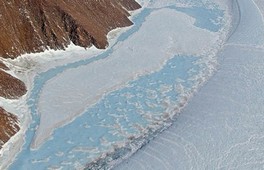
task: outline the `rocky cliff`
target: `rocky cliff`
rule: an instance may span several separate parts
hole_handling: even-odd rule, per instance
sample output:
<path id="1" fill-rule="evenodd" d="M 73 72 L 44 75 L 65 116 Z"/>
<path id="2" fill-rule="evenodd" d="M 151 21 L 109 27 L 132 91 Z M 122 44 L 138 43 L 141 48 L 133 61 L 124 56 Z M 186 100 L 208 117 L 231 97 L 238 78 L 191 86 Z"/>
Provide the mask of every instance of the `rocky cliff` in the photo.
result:
<path id="1" fill-rule="evenodd" d="M 24 83 L 20 80 L 16 78 L 5 72 L 5 71 L 10 69 L 5 65 L 5 64 L 0 61 L 0 97 L 3 97 L 9 99 L 16 99 L 20 97 L 26 93 L 26 87 Z M 18 132 L 20 128 L 19 129 L 18 121 L 17 117 L 14 115 L 5 111 L 1 106 L 0 109 L 0 150 L 4 144 L 14 135 Z"/>
<path id="2" fill-rule="evenodd" d="M 128 19 L 129 13 L 127 12 L 141 7 L 135 0 L 0 0 L 0 57 L 7 58 L 15 58 L 21 54 L 39 52 L 49 49 L 63 49 L 68 46 L 71 42 L 78 46 L 89 47 L 93 45 L 99 48 L 104 48 L 108 45 L 106 36 L 109 31 L 118 27 L 130 26 L 133 23 Z M 6 72 L 9 68 L 4 63 L 0 61 L 0 97 L 11 99 L 17 99 L 27 92 L 25 84 L 20 80 L 12 76 Z M 0 107 L 0 149 L 19 129 L 17 117 L 6 111 Z"/>
<path id="3" fill-rule="evenodd" d="M 20 80 L 12 76 L 4 71 L 0 69 L 0 97 L 3 97 L 7 99 L 16 99 L 22 96 L 23 95 L 27 92 L 25 84 Z"/>
<path id="4" fill-rule="evenodd" d="M 104 48 L 108 45 L 106 35 L 111 30 L 118 27 L 128 26 L 132 24 L 128 18 L 129 14 L 128 11 L 140 8 L 140 5 L 134 0 L 0 0 L 0 56 L 7 58 L 14 58 L 25 53 L 40 52 L 46 49 L 63 49 L 69 45 L 72 41 L 76 45 L 84 47 L 88 47 L 94 45 L 99 48 Z"/>
<path id="5" fill-rule="evenodd" d="M 19 129 L 18 121 L 17 117 L 5 111 L 4 109 L 0 107 L 0 150 L 4 144 L 14 135 L 18 132 L 20 128 Z"/>

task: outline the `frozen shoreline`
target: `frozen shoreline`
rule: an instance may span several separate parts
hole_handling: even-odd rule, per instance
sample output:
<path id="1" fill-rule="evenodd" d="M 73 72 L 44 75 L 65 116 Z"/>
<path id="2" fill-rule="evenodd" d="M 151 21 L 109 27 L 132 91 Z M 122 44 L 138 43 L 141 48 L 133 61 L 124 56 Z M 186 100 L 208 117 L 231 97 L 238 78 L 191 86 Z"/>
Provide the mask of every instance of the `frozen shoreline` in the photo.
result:
<path id="1" fill-rule="evenodd" d="M 34 79 L 41 73 L 60 66 L 72 63 L 91 58 L 102 53 L 113 46 L 114 46 L 121 34 L 129 30 L 133 26 L 128 26 L 130 27 L 117 28 L 109 32 L 107 36 L 108 41 L 110 45 L 104 50 L 100 50 L 93 46 L 87 49 L 71 44 L 64 50 L 47 50 L 43 52 L 37 53 L 24 54 L 20 56 L 15 59 L 2 59 L 1 61 L 5 63 L 10 69 L 8 73 L 18 78 L 23 81 L 26 85 L 28 91 L 25 95 L 20 98 L 16 100 L 11 100 L 0 98 L 0 103 L 3 108 L 9 111 L 17 116 L 20 120 L 20 131 L 15 135 L 6 143 L 0 151 L 0 169 L 5 169 L 11 165 L 16 157 L 21 151 L 22 147 L 25 142 L 25 134 L 27 130 L 29 130 L 32 121 L 32 117 L 28 102 L 34 83 Z M 128 18 L 134 20 L 132 19 L 136 16 L 142 11 L 145 5 L 142 1 L 142 8 L 136 11 L 130 12 L 131 16 Z"/>
<path id="2" fill-rule="evenodd" d="M 90 55 L 93 55 L 98 54 L 97 50 L 94 51 L 96 52 Z M 41 67 L 44 69 L 40 71 L 43 71 L 48 68 L 43 67 L 45 68 Z M 63 52 L 63 54 L 66 54 L 68 52 Z M 37 73 L 32 73 L 32 72 L 30 73 L 35 75 Z M 69 56 L 71 54 L 68 53 L 67 55 Z M 30 81 L 33 82 L 32 78 Z M 54 54 L 49 54 L 52 56 Z M 88 51 L 83 51 L 86 52 Z M 58 62 L 57 64 L 59 65 Z M 44 62 L 45 64 L 45 60 Z M 44 63 L 44 67 L 45 65 Z M 99 51 L 99 53 L 100 53 L 100 52 Z M 61 64 L 61 63 L 60 62 L 60 64 Z M 213 69 L 213 68 L 212 67 L 212 69 Z M 38 71 L 38 73 L 39 73 L 39 72 Z M 30 87 L 30 89 L 31 89 L 31 88 Z M 43 66 L 43 65 L 42 65 L 42 66 Z"/>
<path id="3" fill-rule="evenodd" d="M 263 75 L 264 36 L 263 32 L 264 28 L 263 19 L 263 11 L 258 12 L 256 4 L 252 1 L 244 0 L 239 0 L 239 10 L 236 16 L 241 17 L 236 20 L 237 26 L 223 49 L 219 55 L 219 65 L 216 73 L 200 90 L 189 103 L 178 118 L 175 123 L 129 159 L 120 164 L 116 169 L 219 169 L 263 169 L 264 165 L 263 144 L 264 128 L 263 87 L 264 83 L 262 75 Z"/>
<path id="4" fill-rule="evenodd" d="M 194 20 L 188 16 L 170 9 L 162 9 L 154 12 L 149 15 L 139 31 L 130 37 L 123 43 L 119 47 L 115 46 L 115 49 L 111 55 L 103 60 L 99 60 L 86 66 L 82 66 L 75 69 L 69 69 L 47 82 L 41 91 L 38 106 L 41 117 L 39 126 L 31 148 L 38 148 L 52 133 L 54 128 L 65 124 L 83 112 L 88 107 L 95 104 L 103 95 L 127 85 L 127 83 L 141 76 L 153 73 L 162 68 L 168 59 L 172 58 L 175 55 L 183 54 L 196 56 L 211 50 L 215 45 L 220 35 L 197 29 L 193 27 Z M 156 25 L 156 29 L 159 30 L 160 34 L 155 35 L 150 28 Z M 164 18 L 166 18 L 174 23 L 181 23 L 174 27 Z M 174 33 L 174 30 L 180 30 L 180 34 Z M 175 42 L 176 37 L 181 44 Z M 199 44 L 194 40 L 199 38 Z M 160 28 L 156 23 L 160 21 Z M 192 36 L 187 34 L 192 31 Z M 53 114 L 60 115 L 58 118 Z M 178 19 L 173 20 L 173 16 Z M 167 31 L 162 28 L 166 27 Z M 152 51 L 147 50 L 152 48 Z"/>

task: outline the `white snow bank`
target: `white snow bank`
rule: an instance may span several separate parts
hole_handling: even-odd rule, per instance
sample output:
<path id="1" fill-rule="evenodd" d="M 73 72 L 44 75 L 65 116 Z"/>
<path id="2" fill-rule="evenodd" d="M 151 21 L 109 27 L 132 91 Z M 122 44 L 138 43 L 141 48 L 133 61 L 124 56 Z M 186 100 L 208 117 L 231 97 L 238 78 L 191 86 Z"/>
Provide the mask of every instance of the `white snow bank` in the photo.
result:
<path id="1" fill-rule="evenodd" d="M 32 147 L 35 148 L 39 147 L 44 141 L 50 137 L 54 129 L 65 124 L 73 119 L 77 115 L 81 114 L 85 108 L 90 106 L 98 101 L 102 96 L 108 92 L 124 86 L 129 81 L 134 79 L 140 75 L 148 74 L 161 68 L 165 61 L 177 54 L 194 55 L 199 55 L 210 49 L 216 42 L 219 38 L 219 35 L 194 26 L 194 19 L 184 14 L 171 9 L 164 9 L 153 12 L 143 24 L 140 30 L 123 42 L 121 42 L 115 46 L 114 51 L 108 58 L 94 62 L 91 64 L 74 69 L 70 69 L 64 72 L 47 82 L 41 92 L 38 106 L 41 117 L 40 123 Z"/>

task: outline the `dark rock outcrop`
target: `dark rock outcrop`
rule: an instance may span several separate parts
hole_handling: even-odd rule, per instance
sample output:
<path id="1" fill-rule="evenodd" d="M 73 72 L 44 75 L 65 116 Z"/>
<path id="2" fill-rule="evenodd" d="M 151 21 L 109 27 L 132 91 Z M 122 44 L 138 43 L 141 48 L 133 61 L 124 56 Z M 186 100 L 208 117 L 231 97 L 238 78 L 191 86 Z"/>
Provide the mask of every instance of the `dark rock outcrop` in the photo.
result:
<path id="1" fill-rule="evenodd" d="M 18 118 L 14 115 L 5 111 L 4 109 L 0 107 L 0 150 L 4 144 L 13 136 L 20 130 L 20 128 L 18 124 Z"/>
<path id="2" fill-rule="evenodd" d="M 12 76 L 4 71 L 0 70 L 0 97 L 3 97 L 7 99 L 16 99 L 24 95 L 27 91 L 25 84 L 20 80 Z"/>
<path id="3" fill-rule="evenodd" d="M 0 56 L 7 58 L 14 58 L 24 53 L 39 52 L 49 48 L 54 49 L 63 49 L 69 45 L 71 41 L 76 45 L 84 47 L 88 47 L 94 45 L 99 48 L 104 48 L 108 45 L 106 36 L 108 32 L 114 28 L 128 26 L 132 24 L 128 18 L 129 14 L 127 11 L 140 8 L 140 5 L 134 0 L 0 0 Z"/>

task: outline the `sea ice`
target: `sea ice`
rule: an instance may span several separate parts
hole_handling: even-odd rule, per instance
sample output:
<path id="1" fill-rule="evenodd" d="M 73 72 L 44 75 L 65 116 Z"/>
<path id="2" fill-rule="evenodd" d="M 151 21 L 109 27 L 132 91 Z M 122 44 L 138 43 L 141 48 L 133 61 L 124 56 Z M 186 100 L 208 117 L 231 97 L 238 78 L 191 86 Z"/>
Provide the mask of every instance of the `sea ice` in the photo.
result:
<path id="1" fill-rule="evenodd" d="M 162 0 L 142 0 L 143 8 L 141 13 L 135 17 L 135 25 L 118 37 L 116 43 L 111 44 L 107 50 L 93 50 L 86 55 L 86 51 L 70 50 L 63 52 L 48 52 L 51 58 L 56 58 L 55 67 L 43 57 L 40 61 L 40 72 L 35 78 L 28 103 L 32 112 L 32 121 L 25 137 L 25 144 L 10 168 L 15 170 L 20 169 L 46 169 L 50 168 L 65 169 L 83 168 L 83 166 L 100 157 L 108 164 L 101 164 L 110 167 L 118 158 L 134 152 L 141 144 L 133 145 L 138 141 L 133 139 L 143 137 L 149 129 L 153 131 L 163 127 L 171 117 L 185 105 L 188 98 L 211 73 L 215 68 L 215 56 L 226 37 L 229 21 L 222 18 L 229 18 L 216 6 L 202 6 L 188 9 L 177 4 L 163 6 L 156 8 L 149 8 L 147 6 Z M 108 165 L 110 158 L 104 159 L 105 153 L 113 153 L 113 161 Z M 70 55 L 77 59 L 68 60 Z M 35 132 L 37 132 L 34 140 L 32 141 Z M 65 54 L 66 60 L 62 60 Z M 115 151 L 117 147 L 120 152 Z M 128 143 L 128 147 L 123 147 Z M 205 2 L 201 0 L 196 2 Z"/>
<path id="2" fill-rule="evenodd" d="M 157 137 L 128 160 L 119 165 L 116 169 L 184 169 L 237 169 L 241 170 L 256 169 L 264 169 L 264 109 L 263 105 L 264 101 L 264 81 L 263 77 L 264 71 L 264 52 L 263 43 L 264 45 L 263 32 L 264 28 L 261 14 L 256 5 L 252 0 L 237 0 L 240 12 L 237 28 L 219 55 L 219 69 L 216 73 L 200 91 L 195 96 L 190 102 L 172 126 Z"/>
<path id="3" fill-rule="evenodd" d="M 192 55 L 197 56 L 209 51 L 215 44 L 219 38 L 218 33 L 214 33 L 194 26 L 195 19 L 183 13 L 170 9 L 162 9 L 154 12 L 148 16 L 139 31 L 130 37 L 125 41 L 118 44 L 111 55 L 105 59 L 96 61 L 91 64 L 73 69 L 68 69 L 47 82 L 41 92 L 39 100 L 39 114 L 41 115 L 40 122 L 35 138 L 32 145 L 33 148 L 39 147 L 51 134 L 54 128 L 61 126 L 72 120 L 76 116 L 81 114 L 85 109 L 98 101 L 101 97 L 107 93 L 123 86 L 129 81 L 134 79 L 140 75 L 148 74 L 161 68 L 168 59 L 178 54 Z"/>

